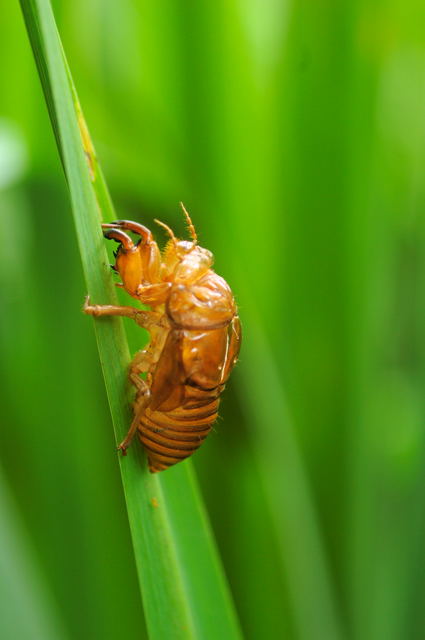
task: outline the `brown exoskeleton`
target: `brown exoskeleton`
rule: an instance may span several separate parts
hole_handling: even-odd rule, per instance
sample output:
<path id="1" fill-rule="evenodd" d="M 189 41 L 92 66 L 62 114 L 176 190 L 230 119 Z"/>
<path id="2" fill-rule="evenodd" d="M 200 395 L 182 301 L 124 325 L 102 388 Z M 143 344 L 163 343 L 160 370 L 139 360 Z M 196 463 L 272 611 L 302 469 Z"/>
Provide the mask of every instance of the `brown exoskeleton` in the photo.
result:
<path id="1" fill-rule="evenodd" d="M 189 215 L 182 205 L 193 241 L 178 240 L 165 224 L 155 221 L 167 230 L 170 238 L 162 254 L 149 229 L 140 224 L 124 220 L 102 225 L 105 237 L 120 242 L 113 268 L 122 278 L 120 285 L 134 298 L 152 309 L 148 311 L 129 306 L 92 305 L 87 297 L 84 307 L 85 313 L 95 316 L 117 315 L 130 317 L 150 332 L 150 341 L 147 347 L 135 355 L 130 367 L 130 379 L 136 389 L 133 420 L 126 438 L 118 447 L 124 454 L 137 430 L 147 453 L 150 472 L 157 472 L 168 468 L 194 453 L 206 437 L 218 415 L 219 398 L 238 356 L 241 337 L 241 328 L 233 295 L 227 283 L 211 269 L 213 262 L 213 253 L 197 245 L 197 236 Z M 141 236 L 135 245 L 125 229 Z M 146 373 L 145 380 L 139 376 Z"/>

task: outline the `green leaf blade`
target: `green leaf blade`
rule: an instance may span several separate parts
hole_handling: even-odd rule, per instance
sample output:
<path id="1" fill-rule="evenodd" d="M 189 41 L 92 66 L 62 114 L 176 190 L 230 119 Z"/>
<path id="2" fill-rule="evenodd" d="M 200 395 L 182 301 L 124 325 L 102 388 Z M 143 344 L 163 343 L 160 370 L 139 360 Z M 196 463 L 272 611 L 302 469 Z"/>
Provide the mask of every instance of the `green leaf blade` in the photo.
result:
<path id="1" fill-rule="evenodd" d="M 145 455 L 136 443 L 120 464 L 136 561 L 150 638 L 240 638 L 239 626 L 206 516 L 198 493 L 189 460 L 162 474 L 151 475 L 147 469 Z M 70 192 L 73 213 L 87 287 L 92 300 L 98 303 L 117 303 L 100 226 L 101 219 L 114 218 L 113 207 L 84 122 L 71 76 L 65 60 L 50 4 L 47 0 L 20 0 L 49 110 Z M 130 357 L 122 321 L 116 317 L 94 321 L 102 367 L 117 441 L 123 440 L 131 420 L 126 373 Z"/>

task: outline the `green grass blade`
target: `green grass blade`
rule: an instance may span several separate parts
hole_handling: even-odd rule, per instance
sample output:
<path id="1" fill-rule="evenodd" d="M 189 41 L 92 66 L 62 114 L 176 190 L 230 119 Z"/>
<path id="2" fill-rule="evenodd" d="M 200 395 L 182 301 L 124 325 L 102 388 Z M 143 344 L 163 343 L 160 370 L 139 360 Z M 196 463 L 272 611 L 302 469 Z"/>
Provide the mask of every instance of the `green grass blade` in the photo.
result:
<path id="1" fill-rule="evenodd" d="M 149 475 L 141 448 L 135 445 L 120 463 L 136 560 L 149 633 L 152 638 L 239 638 L 240 634 L 232 602 L 189 461 L 182 463 L 165 474 Z M 69 187 L 76 228 L 88 290 L 93 301 L 100 303 L 115 303 L 116 298 L 109 271 L 108 260 L 100 227 L 100 212 L 104 220 L 113 217 L 112 205 L 88 135 L 61 46 L 50 5 L 47 0 L 20 0 L 48 105 Z M 111 318 L 95 322 L 98 344 L 117 441 L 124 437 L 131 419 L 129 407 L 126 374 L 129 361 L 129 352 L 121 319 Z"/>

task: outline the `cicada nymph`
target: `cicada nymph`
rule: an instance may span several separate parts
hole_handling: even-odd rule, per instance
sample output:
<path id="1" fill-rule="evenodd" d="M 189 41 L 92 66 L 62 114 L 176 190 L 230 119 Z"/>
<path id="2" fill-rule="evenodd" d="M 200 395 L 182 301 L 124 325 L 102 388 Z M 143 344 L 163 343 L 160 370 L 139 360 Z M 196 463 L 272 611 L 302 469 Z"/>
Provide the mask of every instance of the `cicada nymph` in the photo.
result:
<path id="1" fill-rule="evenodd" d="M 130 366 L 130 379 L 135 387 L 134 417 L 126 438 L 118 447 L 124 454 L 136 432 L 147 453 L 149 468 L 152 473 L 164 470 L 193 454 L 204 441 L 217 417 L 220 397 L 238 356 L 241 338 L 241 327 L 233 294 L 227 282 L 212 270 L 213 254 L 198 245 L 196 232 L 188 214 L 182 204 L 191 236 L 191 241 L 177 239 L 171 229 L 160 221 L 154 220 L 167 230 L 170 238 L 162 253 L 148 228 L 138 223 L 124 220 L 102 225 L 105 237 L 119 242 L 114 269 L 123 281 L 116 286 L 122 287 L 134 298 L 151 309 L 147 311 L 130 306 L 92 305 L 87 297 L 84 307 L 85 313 L 95 316 L 117 315 L 129 317 L 150 332 L 150 341 L 146 348 L 136 354 Z M 126 231 L 132 232 L 139 237 L 135 243 Z"/>

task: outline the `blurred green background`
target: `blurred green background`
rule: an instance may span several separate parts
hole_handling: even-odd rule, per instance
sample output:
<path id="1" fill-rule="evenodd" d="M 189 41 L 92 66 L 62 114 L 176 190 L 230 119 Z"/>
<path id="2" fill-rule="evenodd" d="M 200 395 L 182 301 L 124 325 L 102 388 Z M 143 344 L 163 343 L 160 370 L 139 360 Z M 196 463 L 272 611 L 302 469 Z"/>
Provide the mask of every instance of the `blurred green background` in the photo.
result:
<path id="1" fill-rule="evenodd" d="M 220 420 L 194 461 L 246 638 L 393 640 L 425 638 L 425 286 L 425 5 L 417 0 L 339 1 L 219 0 L 215 2 L 121 0 L 53 2 L 57 21 L 85 115 L 120 217 L 138 219 L 151 228 L 157 216 L 183 234 L 184 224 L 177 203 L 183 199 L 193 218 L 202 244 L 214 252 L 217 271 L 229 281 L 237 297 L 245 332 L 240 362 L 225 393 Z M 0 617 L 4 638 L 146 638 L 111 424 L 91 321 L 80 312 L 85 290 L 65 182 L 18 3 L 3 3 L 0 27 L 0 218 L 2 227 L 0 342 L 1 365 L 0 500 Z M 132 350 L 142 346 L 131 328 Z"/>

